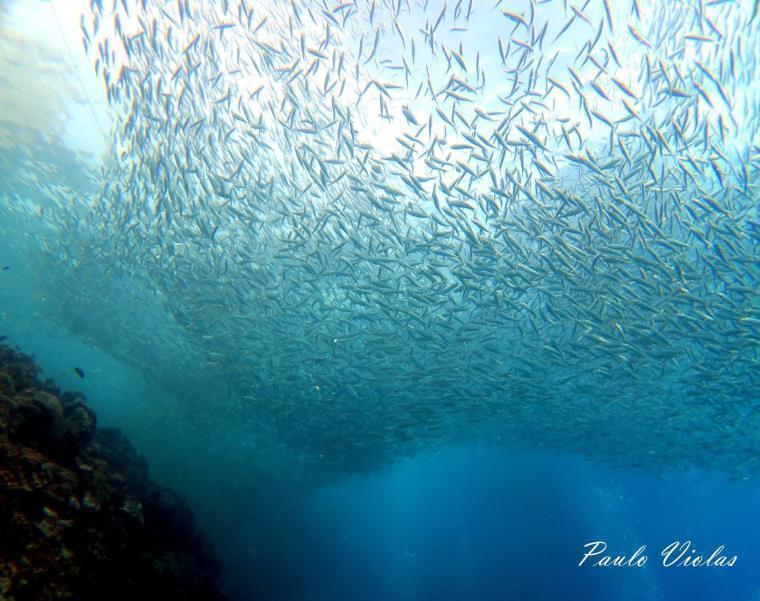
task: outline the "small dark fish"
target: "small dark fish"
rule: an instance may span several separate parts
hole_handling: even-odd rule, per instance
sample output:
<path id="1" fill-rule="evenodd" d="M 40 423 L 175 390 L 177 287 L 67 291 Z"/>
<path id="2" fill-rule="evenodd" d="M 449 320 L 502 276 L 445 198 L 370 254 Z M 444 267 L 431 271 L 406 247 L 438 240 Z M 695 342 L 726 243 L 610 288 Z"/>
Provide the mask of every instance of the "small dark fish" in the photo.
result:
<path id="1" fill-rule="evenodd" d="M 5 335 L 0 335 L 0 342 L 1 342 L 7 339 L 7 336 Z"/>
<path id="2" fill-rule="evenodd" d="M 76 367 L 75 366 L 74 371 L 80 378 L 84 378 L 85 376 L 85 374 L 83 370 L 78 367 Z"/>
<path id="3" fill-rule="evenodd" d="M 11 267 L 7 265 L 2 267 L 2 271 L 8 271 L 10 268 Z"/>

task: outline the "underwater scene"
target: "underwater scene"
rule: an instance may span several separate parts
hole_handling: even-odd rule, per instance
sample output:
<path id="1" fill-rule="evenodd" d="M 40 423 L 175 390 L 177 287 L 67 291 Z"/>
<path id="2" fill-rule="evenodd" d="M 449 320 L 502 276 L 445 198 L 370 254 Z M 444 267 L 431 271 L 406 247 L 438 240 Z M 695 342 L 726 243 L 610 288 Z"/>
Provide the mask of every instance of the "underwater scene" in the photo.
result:
<path id="1" fill-rule="evenodd" d="M 760 601 L 760 8 L 752 0 L 0 0 L 0 599 L 13 601 L 143 599 L 303 601 Z"/>

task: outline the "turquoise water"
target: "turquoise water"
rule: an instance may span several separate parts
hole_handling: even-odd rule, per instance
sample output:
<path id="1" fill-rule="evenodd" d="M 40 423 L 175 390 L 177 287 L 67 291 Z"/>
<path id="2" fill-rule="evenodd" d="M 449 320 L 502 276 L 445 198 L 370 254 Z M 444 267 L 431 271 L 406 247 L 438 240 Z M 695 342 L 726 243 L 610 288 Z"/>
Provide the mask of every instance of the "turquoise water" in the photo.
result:
<path id="1" fill-rule="evenodd" d="M 758 525 L 760 303 L 758 299 L 758 19 L 754 2 L 447 2 L 255 3 L 125 2 L 11 2 L 0 5 L 0 268 L 0 335 L 35 357 L 50 378 L 86 393 L 102 424 L 122 427 L 150 461 L 154 476 L 185 494 L 217 549 L 230 593 L 235 599 L 757 599 Z M 661 549 L 687 539 L 705 556 L 722 544 L 735 567 L 662 567 Z M 616 556 L 648 546 L 645 568 L 578 566 L 586 543 L 604 539 Z"/>

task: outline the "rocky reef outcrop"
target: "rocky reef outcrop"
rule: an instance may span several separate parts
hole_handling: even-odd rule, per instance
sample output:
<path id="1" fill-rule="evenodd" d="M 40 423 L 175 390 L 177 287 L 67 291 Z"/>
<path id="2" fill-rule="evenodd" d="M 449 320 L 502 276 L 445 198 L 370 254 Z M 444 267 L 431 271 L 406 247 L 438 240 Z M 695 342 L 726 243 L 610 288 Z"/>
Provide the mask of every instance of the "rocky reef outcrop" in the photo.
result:
<path id="1" fill-rule="evenodd" d="M 148 466 L 118 429 L 96 428 L 96 417 L 81 394 L 61 391 L 51 381 L 41 382 L 34 362 L 22 353 L 0 345 L 0 599 L 17 601 L 162 599 L 215 600 L 224 598 L 218 587 L 219 569 L 189 509 L 178 495 L 148 479 Z"/>

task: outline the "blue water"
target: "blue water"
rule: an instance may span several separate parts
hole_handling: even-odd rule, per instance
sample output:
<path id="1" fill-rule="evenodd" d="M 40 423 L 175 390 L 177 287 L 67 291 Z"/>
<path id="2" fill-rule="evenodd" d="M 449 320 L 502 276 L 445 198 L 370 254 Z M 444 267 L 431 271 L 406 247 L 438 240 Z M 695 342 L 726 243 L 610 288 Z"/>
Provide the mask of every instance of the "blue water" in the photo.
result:
<path id="1" fill-rule="evenodd" d="M 629 431 L 625 411 L 637 408 L 637 391 L 629 378 L 616 408 L 603 407 L 617 421 L 603 433 L 603 411 L 586 421 L 553 398 L 546 412 L 546 436 L 564 442 L 565 453 L 544 444 L 534 427 L 527 441 L 481 442 L 461 424 L 461 444 L 444 437 L 416 454 L 402 445 L 383 456 L 376 439 L 363 470 L 324 465 L 321 448 L 333 449 L 329 423 L 345 407 L 353 411 L 341 427 L 364 426 L 356 385 L 363 370 L 383 367 L 363 384 L 373 395 L 400 351 L 382 363 L 370 352 L 359 358 L 333 334 L 333 323 L 311 314 L 311 324 L 323 337 L 298 338 L 306 353 L 293 365 L 297 351 L 282 343 L 276 321 L 293 315 L 292 290 L 276 290 L 284 277 L 275 269 L 245 289 L 256 291 L 260 281 L 275 287 L 274 293 L 244 301 L 249 321 L 228 320 L 229 306 L 215 304 L 230 288 L 197 257 L 177 262 L 177 272 L 147 269 L 131 280 L 118 252 L 102 251 L 112 264 L 90 257 L 88 245 L 119 238 L 138 247 L 134 255 L 143 260 L 143 247 L 125 234 L 120 222 L 90 230 L 48 197 L 49 185 L 75 189 L 85 205 L 103 191 L 98 156 L 91 166 L 71 148 L 95 152 L 103 99 L 90 98 L 86 80 L 59 57 L 93 66 L 64 43 L 50 58 L 34 44 L 59 32 L 54 20 L 34 31 L 38 13 L 50 19 L 49 3 L 34 3 L 28 14 L 0 1 L 0 27 L 29 44 L 28 61 L 5 50 L 20 74 L 0 78 L 0 159 L 18 172 L 0 174 L 0 218 L 0 278 L 0 334 L 34 359 L 62 388 L 82 390 L 97 413 L 99 425 L 121 427 L 150 462 L 153 478 L 176 489 L 188 500 L 222 564 L 225 588 L 233 601 L 458 601 L 467 600 L 700 601 L 760 601 L 760 480 L 748 476 L 760 455 L 751 425 L 757 410 L 757 351 L 748 335 L 758 301 L 746 291 L 756 284 L 756 262 L 738 252 L 736 284 L 746 288 L 722 329 L 707 330 L 709 351 L 733 337 L 744 345 L 728 361 L 700 362 L 699 380 L 657 380 L 658 370 L 638 371 L 630 356 L 626 364 L 648 391 L 663 389 L 649 413 L 633 414 Z M 674 541 L 690 541 L 705 558 L 722 545 L 726 557 L 737 557 L 734 567 L 663 567 L 661 550 Z M 631 555 L 644 544 L 648 559 L 644 567 L 579 566 L 587 543 L 605 540 L 610 555 Z M 661 429 L 679 445 L 669 458 L 667 442 L 647 437 L 647 424 L 656 424 L 673 402 L 679 416 L 690 415 L 690 395 L 695 394 L 693 421 Z M 745 463 L 731 476 L 695 466 L 727 464 L 711 453 L 734 449 Z M 368 433 L 414 405 L 411 401 L 366 419 Z M 238 241 L 237 221 L 230 231 L 209 243 L 219 258 Z M 660 345 L 647 338 L 647 365 L 676 370 L 674 357 L 651 358 Z M 408 353 L 414 361 L 388 389 L 401 398 L 407 393 L 403 374 L 415 373 L 422 354 Z M 738 140 L 745 152 L 725 153 L 756 170 L 756 146 Z M 58 19 L 73 19 L 73 44 L 79 43 L 79 16 L 56 1 Z M 266 333 L 254 346 L 224 347 L 258 328 Z M 281 414 L 258 411 L 270 401 L 296 407 L 280 424 Z M 457 356 L 462 391 L 483 371 L 460 371 L 470 359 Z M 8 92 L 40 96 L 28 106 L 4 102 Z M 758 230 L 755 223 L 734 241 L 743 253 Z M 722 281 L 704 300 L 722 309 L 725 298 Z M 710 411 L 712 390 L 738 402 Z M 602 434 L 626 454 L 618 468 L 615 453 L 602 447 Z M 35 80 L 34 74 L 54 73 L 53 93 Z M 472 334 L 466 357 L 477 356 L 477 335 L 490 332 L 489 326 Z M 562 383 L 576 384 L 587 366 L 582 362 Z M 734 203 L 756 216 L 749 194 Z M 240 382 L 263 394 L 243 396 L 233 385 Z M 542 415 L 541 390 L 526 408 Z M 725 253 L 727 230 L 713 229 L 721 235 L 716 252 Z M 564 419 L 577 418 L 586 433 L 567 428 Z M 405 325 L 387 330 L 387 338 L 398 342 Z M 286 298 L 288 311 L 263 312 Z M 484 38 L 498 34 L 493 21 L 481 30 Z M 569 453 L 569 449 L 605 452 L 599 457 Z M 305 411 L 304 429 L 287 426 Z M 757 132 L 755 115 L 749 114 L 746 131 Z M 738 191 L 744 172 L 735 172 L 732 186 Z M 704 430 L 690 439 L 686 423 Z M 68 103 L 56 96 L 58 92 L 82 99 Z M 614 392 L 614 378 L 596 377 Z M 285 333 L 301 332 L 293 317 Z M 129 203 L 119 208 L 132 224 Z M 694 440 L 714 442 L 710 448 L 693 445 Z M 509 412 L 498 417 L 512 429 Z M 185 250 L 199 238 L 193 229 Z M 662 292 L 663 307 L 675 297 Z M 590 401 L 576 410 L 600 408 Z M 600 435 L 585 446 L 583 435 Z M 293 437 L 278 447 L 282 432 Z M 590 379 L 587 389 L 603 397 Z M 268 254 L 249 256 L 251 265 Z M 334 299 L 327 292 L 316 306 Z M 52 117 L 65 113 L 64 126 Z M 555 392 L 548 378 L 545 393 Z"/>
<path id="2" fill-rule="evenodd" d="M 728 485 L 717 475 L 683 474 L 662 479 L 610 470 L 572 457 L 533 452 L 512 452 L 484 447 L 451 449 L 403 462 L 384 473 L 340 483 L 315 493 L 307 505 L 307 541 L 297 554 L 304 565 L 308 585 L 292 598 L 338 599 L 368 599 L 719 599 L 732 590 L 731 599 L 749 599 L 758 594 L 757 567 L 759 523 L 751 518 L 758 503 L 758 485 Z M 712 549 L 724 541 L 742 559 L 735 569 L 662 568 L 658 551 L 674 540 L 691 539 L 701 549 Z M 606 540 L 612 552 L 629 555 L 642 543 L 647 545 L 650 564 L 643 568 L 578 568 L 582 545 L 593 540 Z"/>

